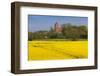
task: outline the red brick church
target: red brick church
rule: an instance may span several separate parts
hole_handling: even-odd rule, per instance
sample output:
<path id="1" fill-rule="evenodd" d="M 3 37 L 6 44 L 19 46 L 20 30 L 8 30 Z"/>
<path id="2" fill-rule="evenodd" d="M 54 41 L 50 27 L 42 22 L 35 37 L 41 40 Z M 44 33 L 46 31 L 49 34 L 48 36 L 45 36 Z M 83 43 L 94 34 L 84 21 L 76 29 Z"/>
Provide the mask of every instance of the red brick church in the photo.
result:
<path id="1" fill-rule="evenodd" d="M 55 32 L 60 33 L 62 32 L 62 28 L 60 24 L 57 22 L 56 22 L 54 26 L 54 28 Z"/>

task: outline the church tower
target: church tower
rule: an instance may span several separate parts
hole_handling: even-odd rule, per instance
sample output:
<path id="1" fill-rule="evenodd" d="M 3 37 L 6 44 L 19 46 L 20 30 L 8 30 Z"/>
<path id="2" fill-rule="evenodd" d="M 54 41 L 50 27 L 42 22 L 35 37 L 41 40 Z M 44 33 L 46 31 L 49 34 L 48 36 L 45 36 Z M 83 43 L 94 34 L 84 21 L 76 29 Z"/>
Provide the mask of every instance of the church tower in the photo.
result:
<path id="1" fill-rule="evenodd" d="M 55 28 L 55 32 L 60 33 L 62 32 L 62 28 L 60 24 L 57 22 L 56 21 L 54 28 Z"/>

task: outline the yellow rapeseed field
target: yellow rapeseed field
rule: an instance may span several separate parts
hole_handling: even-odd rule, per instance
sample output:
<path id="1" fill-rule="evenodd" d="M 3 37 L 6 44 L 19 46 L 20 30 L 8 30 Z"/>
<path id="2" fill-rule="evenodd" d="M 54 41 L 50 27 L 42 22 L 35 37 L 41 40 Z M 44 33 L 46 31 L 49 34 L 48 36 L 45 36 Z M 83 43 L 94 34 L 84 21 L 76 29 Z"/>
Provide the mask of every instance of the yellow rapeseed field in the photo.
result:
<path id="1" fill-rule="evenodd" d="M 61 59 L 74 59 L 87 58 L 88 56 L 88 41 L 28 41 L 28 60 L 52 60 L 56 59 L 54 60 Z"/>

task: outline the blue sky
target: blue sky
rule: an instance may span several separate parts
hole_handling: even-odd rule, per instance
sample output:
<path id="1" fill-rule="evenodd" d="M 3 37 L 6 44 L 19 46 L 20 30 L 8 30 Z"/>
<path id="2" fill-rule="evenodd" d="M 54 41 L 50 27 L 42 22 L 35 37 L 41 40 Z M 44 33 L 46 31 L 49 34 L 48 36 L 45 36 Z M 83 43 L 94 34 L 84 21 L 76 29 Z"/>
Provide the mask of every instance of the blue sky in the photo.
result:
<path id="1" fill-rule="evenodd" d="M 68 16 L 52 16 L 38 15 L 28 15 L 28 30 L 29 32 L 33 32 L 43 30 L 50 30 L 51 27 L 54 27 L 54 24 L 57 22 L 62 25 L 63 24 L 70 23 L 77 26 L 84 25 L 86 25 L 87 27 L 88 23 L 88 18 L 86 17 L 82 17 Z"/>

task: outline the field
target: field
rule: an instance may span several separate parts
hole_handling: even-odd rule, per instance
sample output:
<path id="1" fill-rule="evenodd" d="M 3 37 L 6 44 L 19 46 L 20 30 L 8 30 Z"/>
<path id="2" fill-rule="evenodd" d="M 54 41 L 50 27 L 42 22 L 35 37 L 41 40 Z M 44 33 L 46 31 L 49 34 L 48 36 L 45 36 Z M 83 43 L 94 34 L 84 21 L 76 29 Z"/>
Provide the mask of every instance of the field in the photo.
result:
<path id="1" fill-rule="evenodd" d="M 28 41 L 28 60 L 50 60 L 65 59 L 78 59 L 87 58 L 88 56 L 88 41 L 84 40 L 86 41 Z"/>

